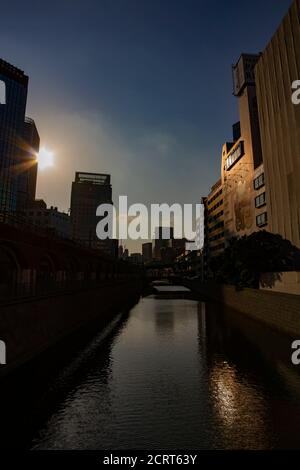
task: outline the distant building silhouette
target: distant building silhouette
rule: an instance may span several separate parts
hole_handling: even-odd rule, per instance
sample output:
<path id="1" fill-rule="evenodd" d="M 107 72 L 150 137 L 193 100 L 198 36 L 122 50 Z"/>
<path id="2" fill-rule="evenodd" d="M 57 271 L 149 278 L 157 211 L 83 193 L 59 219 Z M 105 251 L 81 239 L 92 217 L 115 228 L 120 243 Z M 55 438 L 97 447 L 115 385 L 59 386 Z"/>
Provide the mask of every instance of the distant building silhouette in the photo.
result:
<path id="1" fill-rule="evenodd" d="M 157 227 L 155 230 L 154 254 L 155 259 L 157 260 L 161 260 L 164 256 L 165 252 L 170 252 L 167 249 L 171 247 L 171 243 L 170 242 L 174 237 L 174 228 L 172 227 Z"/>
<path id="2" fill-rule="evenodd" d="M 70 216 L 63 212 L 58 211 L 58 208 L 52 206 L 48 209 L 45 201 L 41 199 L 32 201 L 25 210 L 26 220 L 33 225 L 37 226 L 46 230 L 50 233 L 54 233 L 62 238 L 69 239 L 71 238 L 71 229 Z"/>
<path id="3" fill-rule="evenodd" d="M 147 242 L 149 243 L 144 243 L 142 246 L 142 250 L 143 262 L 146 263 L 151 262 L 153 257 L 153 251 L 152 242 Z"/>
<path id="4" fill-rule="evenodd" d="M 110 239 L 102 240 L 98 239 L 96 232 L 96 228 L 99 218 L 96 214 L 97 207 L 101 204 L 107 203 L 112 204 L 112 190 L 109 174 L 104 174 L 81 172 L 76 172 L 75 176 L 75 180 L 72 184 L 71 203 L 71 214 L 72 236 L 73 240 L 92 249 L 98 249 L 114 257 L 118 257 L 118 241 Z"/>
<path id="5" fill-rule="evenodd" d="M 142 254 L 140 253 L 133 253 L 129 256 L 128 261 L 132 263 L 132 264 L 141 265 L 143 262 Z"/>
<path id="6" fill-rule="evenodd" d="M 184 253 L 185 253 L 186 249 L 187 238 L 186 240 L 185 238 L 179 239 L 174 238 L 170 241 L 170 245 L 176 257 Z"/>
<path id="7" fill-rule="evenodd" d="M 121 259 L 123 258 L 124 250 L 123 245 L 119 245 L 118 250 L 118 258 Z"/>

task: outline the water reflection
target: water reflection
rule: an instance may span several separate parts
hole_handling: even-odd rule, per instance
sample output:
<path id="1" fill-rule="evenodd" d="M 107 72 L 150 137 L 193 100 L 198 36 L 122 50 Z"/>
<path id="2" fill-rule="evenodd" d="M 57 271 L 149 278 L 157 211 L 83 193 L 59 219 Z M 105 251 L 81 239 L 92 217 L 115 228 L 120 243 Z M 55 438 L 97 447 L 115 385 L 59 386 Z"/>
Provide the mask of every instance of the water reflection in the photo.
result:
<path id="1" fill-rule="evenodd" d="M 154 306 L 155 324 L 157 334 L 162 335 L 166 334 L 168 337 L 170 333 L 174 328 L 175 323 L 174 312 L 174 307 L 172 302 L 166 302 L 164 306 L 162 302 L 159 303 L 157 301 Z"/>
<path id="2" fill-rule="evenodd" d="M 299 411 L 300 381 L 279 350 L 266 354 L 260 345 L 273 344 L 274 337 L 258 325 L 243 324 L 234 314 L 225 315 L 219 307 L 193 300 L 164 297 L 160 295 L 143 298 L 131 312 L 127 321 L 118 329 L 108 342 L 97 343 L 93 353 L 85 356 L 80 373 L 70 383 L 70 388 L 56 408 L 50 411 L 50 417 L 36 434 L 33 447 L 39 449 L 160 449 L 261 448 L 299 446 L 300 415 Z M 264 340 L 255 344 L 254 337 Z"/>
<path id="3" fill-rule="evenodd" d="M 261 391 L 256 389 L 255 384 L 251 383 L 245 379 L 241 379 L 235 368 L 231 366 L 225 361 L 221 361 L 213 366 L 210 376 L 210 383 L 211 395 L 216 413 L 220 421 L 220 428 L 222 431 L 222 435 L 218 437 L 218 445 L 233 448 L 251 448 L 262 449 L 271 445 L 268 440 L 267 423 L 265 412 L 267 405 L 265 401 L 264 395 Z"/>

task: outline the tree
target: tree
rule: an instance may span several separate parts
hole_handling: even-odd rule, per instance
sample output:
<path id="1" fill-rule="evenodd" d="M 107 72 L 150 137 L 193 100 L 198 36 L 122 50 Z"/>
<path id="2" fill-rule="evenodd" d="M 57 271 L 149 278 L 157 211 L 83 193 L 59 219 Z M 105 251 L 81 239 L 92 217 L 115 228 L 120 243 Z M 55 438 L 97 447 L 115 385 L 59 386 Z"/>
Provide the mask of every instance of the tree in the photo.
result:
<path id="1" fill-rule="evenodd" d="M 231 239 L 228 246 L 222 255 L 217 258 L 211 260 L 210 269 L 215 279 L 220 282 L 228 283 L 243 287 L 251 287 L 258 288 L 261 273 L 274 273 L 274 280 L 277 275 L 275 273 L 300 269 L 300 250 L 289 241 L 277 234 L 273 234 L 266 231 L 255 232 L 250 235 Z"/>

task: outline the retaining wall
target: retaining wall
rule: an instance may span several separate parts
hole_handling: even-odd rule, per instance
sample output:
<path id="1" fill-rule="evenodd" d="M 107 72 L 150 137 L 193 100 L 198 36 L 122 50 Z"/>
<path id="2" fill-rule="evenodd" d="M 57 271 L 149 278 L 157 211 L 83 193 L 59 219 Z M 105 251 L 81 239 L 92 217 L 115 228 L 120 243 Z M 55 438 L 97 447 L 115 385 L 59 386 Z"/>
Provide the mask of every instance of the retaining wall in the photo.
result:
<path id="1" fill-rule="evenodd" d="M 10 303 L 0 306 L 0 339 L 6 343 L 6 365 L 0 365 L 0 376 L 5 375 L 12 370 L 34 358 L 73 333 L 89 324 L 104 325 L 110 321 L 115 314 L 125 309 L 128 304 L 138 297 L 141 291 L 141 286 L 139 282 L 123 282 L 106 283 L 101 287 L 79 292 L 51 296 L 20 302 Z"/>
<path id="2" fill-rule="evenodd" d="M 236 311 L 253 318 L 269 326 L 294 338 L 300 338 L 300 296 L 296 295 L 265 291 L 246 288 L 242 289 L 238 289 L 234 286 L 224 285 L 219 285 L 211 283 L 200 285 L 192 281 L 188 285 L 191 289 L 196 291 L 202 296 L 215 301 L 220 302 L 230 307 Z"/>

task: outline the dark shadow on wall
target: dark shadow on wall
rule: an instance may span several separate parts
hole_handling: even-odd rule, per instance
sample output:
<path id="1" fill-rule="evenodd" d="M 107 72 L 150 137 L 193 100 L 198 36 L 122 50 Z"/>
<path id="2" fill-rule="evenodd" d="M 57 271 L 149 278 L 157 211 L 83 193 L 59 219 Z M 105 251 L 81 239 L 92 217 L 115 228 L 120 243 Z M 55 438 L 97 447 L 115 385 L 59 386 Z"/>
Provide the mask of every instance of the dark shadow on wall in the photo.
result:
<path id="1" fill-rule="evenodd" d="M 7 376 L 1 378 L 0 397 L 0 402 L 4 405 L 1 414 L 1 425 L 0 429 L 1 449 L 26 449 L 30 447 L 33 434 L 40 424 L 45 421 L 55 406 L 63 399 L 70 388 L 75 387 L 83 374 L 87 374 L 86 364 L 91 362 L 91 357 L 106 357 L 104 350 L 111 347 L 112 339 L 127 322 L 130 310 L 139 301 L 139 295 L 132 295 L 131 297 L 117 303 L 104 315 L 100 315 L 64 337 L 30 360 L 25 363 Z M 91 349 L 90 344 L 109 326 L 112 325 L 110 332 Z M 103 362 L 99 361 L 100 367 Z"/>
<path id="2" fill-rule="evenodd" d="M 273 272 L 269 273 L 262 273 L 261 277 L 260 278 L 260 283 L 261 287 L 266 288 L 270 288 L 270 289 L 275 286 L 276 282 L 280 282 L 282 278 L 283 272 Z"/>

